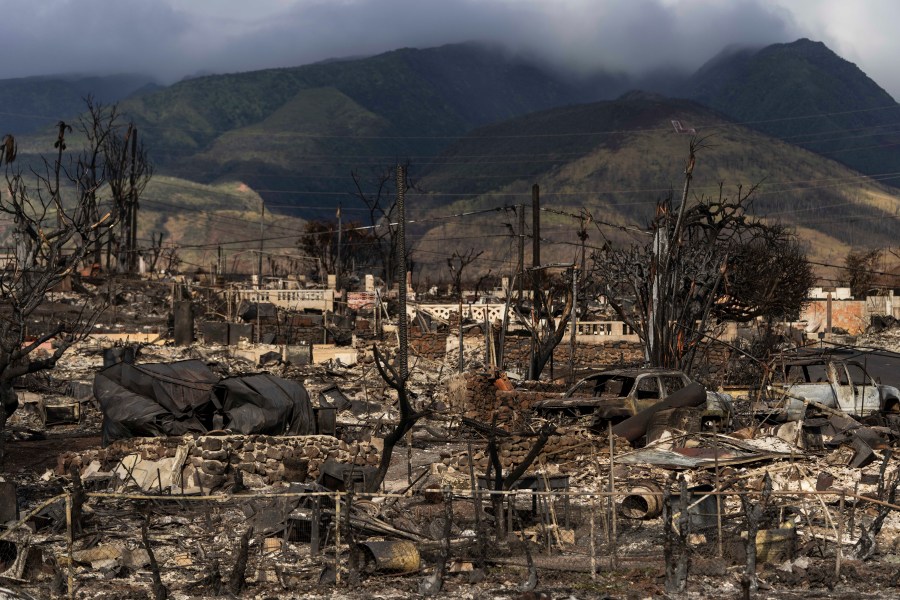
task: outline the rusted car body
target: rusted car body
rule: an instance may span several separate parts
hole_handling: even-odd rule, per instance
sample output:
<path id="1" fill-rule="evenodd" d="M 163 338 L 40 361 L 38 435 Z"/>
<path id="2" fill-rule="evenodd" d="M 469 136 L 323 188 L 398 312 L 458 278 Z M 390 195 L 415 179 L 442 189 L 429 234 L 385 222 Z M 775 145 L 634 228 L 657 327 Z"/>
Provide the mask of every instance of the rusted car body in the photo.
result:
<path id="1" fill-rule="evenodd" d="M 593 414 L 597 419 L 616 423 L 632 416 L 663 401 L 670 395 L 688 386 L 692 381 L 686 374 L 678 370 L 649 368 L 645 369 L 623 369 L 606 371 L 588 376 L 571 387 L 562 397 L 544 400 L 534 405 L 537 411 L 544 414 L 561 414 L 571 416 Z M 707 400 L 702 412 L 703 427 L 719 429 L 730 425 L 733 410 L 730 395 L 706 391 Z"/>
<path id="2" fill-rule="evenodd" d="M 766 403 L 754 407 L 757 414 L 763 413 L 779 420 L 800 420 L 804 418 L 810 401 L 859 419 L 885 414 L 900 414 L 900 390 L 893 386 L 880 384 L 870 377 L 862 364 L 856 361 L 831 360 L 822 358 L 785 361 L 775 366 L 776 380 L 769 389 L 770 393 Z"/>

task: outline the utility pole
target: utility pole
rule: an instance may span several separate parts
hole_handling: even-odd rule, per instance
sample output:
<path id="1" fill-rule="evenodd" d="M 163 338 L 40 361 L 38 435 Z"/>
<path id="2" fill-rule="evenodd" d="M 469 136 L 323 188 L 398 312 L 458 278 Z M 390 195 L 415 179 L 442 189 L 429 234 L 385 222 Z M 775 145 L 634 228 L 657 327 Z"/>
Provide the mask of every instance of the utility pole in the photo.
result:
<path id="1" fill-rule="evenodd" d="M 265 207 L 264 200 L 260 198 L 261 205 L 260 224 L 260 230 L 259 249 L 257 271 L 257 285 L 261 287 L 262 285 L 262 270 L 264 246 L 264 229 Z"/>
<path id="2" fill-rule="evenodd" d="M 533 271 L 534 293 L 533 304 L 536 308 L 539 300 L 541 288 L 541 271 L 536 268 L 541 265 L 540 252 L 540 211 L 539 184 L 534 184 L 532 188 L 532 216 L 533 250 L 532 263 L 535 270 Z"/>
<path id="3" fill-rule="evenodd" d="M 397 193 L 398 227 L 397 259 L 399 267 L 398 272 L 399 307 L 398 330 L 399 343 L 398 362 L 400 379 L 405 390 L 408 374 L 408 359 L 407 302 L 407 272 L 405 238 L 405 190 L 406 180 L 405 166 L 398 164 L 396 177 Z"/>
<path id="4" fill-rule="evenodd" d="M 462 374 L 464 370 L 464 354 L 463 350 L 464 342 L 463 328 L 462 295 L 461 278 L 459 278 L 460 283 L 458 293 L 459 325 L 458 338 L 459 348 L 458 369 L 458 373 Z"/>
<path id="5" fill-rule="evenodd" d="M 341 291 L 342 267 L 341 261 L 342 239 L 342 218 L 341 207 L 340 202 L 337 211 L 338 230 L 337 241 L 337 252 L 335 270 L 336 270 L 335 291 Z M 345 312 L 340 309 L 340 304 L 338 313 L 342 314 Z"/>
<path id="6" fill-rule="evenodd" d="M 137 227 L 138 198 L 136 186 L 136 182 L 137 142 L 138 132 L 137 128 L 133 128 L 131 139 L 131 161 L 130 184 L 130 193 L 131 197 L 129 214 L 130 220 L 130 226 L 129 230 L 130 238 L 128 245 L 128 272 L 135 273 L 137 262 L 137 237 L 136 233 Z"/>
<path id="7" fill-rule="evenodd" d="M 531 337 L 531 347 L 529 365 L 529 380 L 533 380 L 536 375 L 533 370 L 535 351 L 535 337 L 540 325 L 541 274 L 540 267 L 540 209 L 539 188 L 538 184 L 534 184 L 532 188 L 532 209 L 533 261 L 532 280 L 533 278 L 533 294 L 532 303 L 534 332 Z"/>
<path id="8" fill-rule="evenodd" d="M 574 385 L 575 379 L 575 359 L 576 337 L 577 315 L 577 290 L 578 268 L 573 265 L 572 272 L 572 285 L 573 301 L 570 319 L 570 341 L 569 374 L 569 386 Z"/>
<path id="9" fill-rule="evenodd" d="M 581 243 L 581 273 L 586 273 L 586 241 L 588 237 L 587 233 L 585 220 L 586 220 L 584 208 L 583 210 L 582 208 L 581 223 L 578 236 Z"/>
<path id="10" fill-rule="evenodd" d="M 525 235 L 525 205 L 521 204 L 518 208 L 518 227 L 519 231 L 518 258 L 518 275 L 519 279 L 518 284 L 518 294 L 519 302 L 522 302 L 523 298 L 524 274 L 524 257 Z"/>

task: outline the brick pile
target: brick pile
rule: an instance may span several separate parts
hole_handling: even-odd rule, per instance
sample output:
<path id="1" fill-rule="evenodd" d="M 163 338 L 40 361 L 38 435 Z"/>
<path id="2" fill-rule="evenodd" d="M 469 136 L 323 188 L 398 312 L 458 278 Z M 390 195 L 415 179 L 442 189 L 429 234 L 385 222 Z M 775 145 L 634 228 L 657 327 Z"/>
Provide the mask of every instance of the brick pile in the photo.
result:
<path id="1" fill-rule="evenodd" d="M 476 372 L 469 372 L 453 379 L 449 386 L 450 392 L 449 396 L 450 408 L 457 414 L 487 423 L 491 423 L 496 415 L 496 426 L 503 428 L 517 428 L 532 417 L 531 409 L 534 403 L 545 398 L 556 397 L 564 390 L 564 386 L 535 382 L 527 382 L 526 389 L 506 390 L 499 388 L 512 386 L 509 382 L 492 373 Z"/>
<path id="2" fill-rule="evenodd" d="M 443 359 L 446 353 L 447 333 L 423 333 L 419 332 L 418 328 L 411 328 L 411 334 L 409 340 L 410 346 L 414 354 L 433 360 L 439 360 Z"/>

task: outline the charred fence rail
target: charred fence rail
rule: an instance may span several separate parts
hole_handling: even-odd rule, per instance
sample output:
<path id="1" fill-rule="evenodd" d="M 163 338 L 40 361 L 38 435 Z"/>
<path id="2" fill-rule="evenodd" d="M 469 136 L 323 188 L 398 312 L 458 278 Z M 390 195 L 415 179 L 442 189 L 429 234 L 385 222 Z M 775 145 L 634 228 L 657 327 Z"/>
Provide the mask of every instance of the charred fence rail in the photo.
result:
<path id="1" fill-rule="evenodd" d="M 191 496 L 72 491 L 43 502 L 0 534 L 0 559 L 6 565 L 1 577 L 47 595 L 53 588 L 73 599 L 77 589 L 151 588 L 153 597 L 166 598 L 166 588 L 213 595 L 226 590 L 239 597 L 243 589 L 264 587 L 301 592 L 326 585 L 347 586 L 372 577 L 405 575 L 420 578 L 420 593 L 434 594 L 457 573 L 482 572 L 487 565 L 527 569 L 527 579 L 518 589 L 535 588 L 541 573 L 549 570 L 578 572 L 588 579 L 619 570 L 654 567 L 665 573 L 665 589 L 672 594 L 684 590 L 690 579 L 692 561 L 716 559 L 745 568 L 742 584 L 748 598 L 755 590 L 758 565 L 783 565 L 806 556 L 826 565 L 832 585 L 839 580 L 843 558 L 868 559 L 887 512 L 900 510 L 893 497 L 897 479 L 889 476 L 880 497 L 867 497 L 843 490 L 773 490 L 766 475 L 760 489 L 689 488 L 683 480 L 659 487 L 646 482 L 608 491 L 422 489 L 404 494 L 319 491 L 223 494 Z M 408 518 L 380 519 L 380 512 L 397 503 L 407 503 L 400 513 L 419 513 L 428 527 L 414 527 Z M 492 515 L 491 495 L 501 496 L 504 515 Z M 612 524 L 613 507 L 619 516 L 617 529 Z M 505 528 L 492 527 L 502 520 Z"/>

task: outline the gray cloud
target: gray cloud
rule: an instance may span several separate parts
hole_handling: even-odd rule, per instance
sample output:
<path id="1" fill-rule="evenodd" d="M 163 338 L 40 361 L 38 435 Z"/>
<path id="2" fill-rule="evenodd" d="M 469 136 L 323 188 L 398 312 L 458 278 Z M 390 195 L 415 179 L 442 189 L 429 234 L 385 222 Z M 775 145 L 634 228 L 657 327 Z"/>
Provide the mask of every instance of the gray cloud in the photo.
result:
<path id="1" fill-rule="evenodd" d="M 175 63 L 179 56 L 179 37 L 189 35 L 191 24 L 166 5 L 149 3 L 138 0 L 52 0 L 37 2 L 30 0 L 1 0 L 0 5 L 0 46 L 2 53 L 0 77 L 13 77 L 73 72 L 87 73 L 131 71 L 162 73 L 168 63 Z"/>
<path id="2" fill-rule="evenodd" d="M 276 64 L 284 66 L 333 57 L 374 53 L 403 46 L 422 47 L 469 40 L 498 42 L 515 51 L 527 52 L 580 71 L 607 69 L 640 72 L 667 65 L 689 68 L 698 66 L 728 44 L 765 44 L 792 39 L 795 32 L 788 15 L 751 0 L 724 3 L 711 0 L 690 0 L 676 4 L 659 0 L 565 0 L 560 2 L 451 0 L 432 2 L 417 0 L 361 0 L 346 2 L 298 3 L 249 35 L 235 39 L 224 49 L 216 69 L 238 70 Z"/>
<path id="3" fill-rule="evenodd" d="M 405 46 L 424 47 L 463 41 L 495 41 L 514 51 L 531 54 L 579 72 L 606 69 L 638 73 L 661 67 L 695 68 L 729 44 L 761 45 L 790 40 L 808 32 L 797 26 L 793 15 L 770 0 L 555 0 L 259 0 L 253 3 L 217 0 L 0 0 L 0 35 L 5 53 L 0 65 L 0 77 L 71 72 L 145 72 L 169 82 L 197 71 L 230 72 L 301 64 L 329 58 L 371 54 Z"/>

